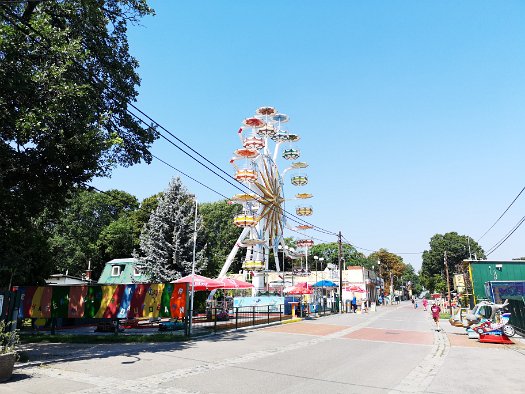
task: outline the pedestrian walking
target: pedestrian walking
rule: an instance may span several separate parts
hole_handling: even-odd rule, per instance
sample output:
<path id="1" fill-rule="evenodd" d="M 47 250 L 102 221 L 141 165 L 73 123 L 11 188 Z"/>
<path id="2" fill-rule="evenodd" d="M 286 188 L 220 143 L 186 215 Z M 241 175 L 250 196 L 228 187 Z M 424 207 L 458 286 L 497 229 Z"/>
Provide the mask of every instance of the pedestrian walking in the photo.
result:
<path id="1" fill-rule="evenodd" d="M 424 309 L 424 311 L 427 311 L 428 301 L 425 297 L 422 302 Z"/>
<path id="2" fill-rule="evenodd" d="M 357 307 L 357 300 L 355 294 L 354 294 L 352 298 L 351 303 L 353 313 L 356 313 Z"/>
<path id="3" fill-rule="evenodd" d="M 431 311 L 432 317 L 435 323 L 437 332 L 438 331 L 440 331 L 440 327 L 439 323 L 440 317 L 441 308 L 435 303 L 434 303 L 431 308 Z"/>
<path id="4" fill-rule="evenodd" d="M 361 301 L 361 312 L 364 313 L 368 312 L 367 297 L 365 296 L 364 295 Z"/>

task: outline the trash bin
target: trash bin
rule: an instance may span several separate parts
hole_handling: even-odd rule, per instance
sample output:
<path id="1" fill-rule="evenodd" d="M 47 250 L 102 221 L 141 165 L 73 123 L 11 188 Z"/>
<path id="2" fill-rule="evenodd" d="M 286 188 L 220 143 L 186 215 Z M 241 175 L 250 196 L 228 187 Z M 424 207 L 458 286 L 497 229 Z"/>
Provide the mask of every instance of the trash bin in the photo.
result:
<path id="1" fill-rule="evenodd" d="M 345 312 L 347 313 L 351 313 L 352 311 L 351 300 L 346 300 L 345 303 Z"/>

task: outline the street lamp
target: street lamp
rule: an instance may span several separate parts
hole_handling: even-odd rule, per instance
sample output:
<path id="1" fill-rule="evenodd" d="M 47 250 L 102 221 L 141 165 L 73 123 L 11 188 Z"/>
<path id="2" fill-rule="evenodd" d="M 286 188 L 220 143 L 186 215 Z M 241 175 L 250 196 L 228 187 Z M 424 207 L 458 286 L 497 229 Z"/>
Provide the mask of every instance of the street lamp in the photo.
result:
<path id="1" fill-rule="evenodd" d="M 190 308 L 189 327 L 189 331 L 190 337 L 192 334 L 192 325 L 194 302 L 194 297 L 195 293 L 194 289 L 195 285 L 195 276 L 196 254 L 197 228 L 197 218 L 198 218 L 197 214 L 198 206 L 196 197 L 194 195 L 195 203 L 195 211 L 194 226 L 193 243 L 192 266 L 192 274 L 191 291 Z"/>
<path id="2" fill-rule="evenodd" d="M 317 278 L 318 272 L 318 268 L 317 264 L 318 260 L 321 264 L 321 268 L 322 267 L 322 263 L 324 260 L 324 258 L 322 256 L 321 258 L 318 256 L 314 256 L 315 264 L 315 271 L 316 269 L 315 278 L 316 278 L 315 281 L 317 284 L 318 280 L 318 276 Z M 317 297 L 316 298 L 316 303 L 318 303 L 318 290 L 316 290 Z"/>
<path id="3" fill-rule="evenodd" d="M 292 281 L 292 287 L 294 284 L 294 259 L 293 253 L 295 253 L 295 249 L 292 247 L 288 247 L 289 252 L 292 253 L 291 259 L 291 263 Z"/>
<path id="4" fill-rule="evenodd" d="M 282 284 L 281 295 L 282 297 L 284 293 L 285 281 L 285 253 L 286 255 L 285 250 L 287 250 L 290 248 L 286 245 L 285 244 L 284 249 L 283 247 L 280 243 L 278 246 L 279 251 L 282 251 L 283 255 L 281 256 L 283 257 L 282 262 L 282 273 L 283 271 L 282 278 Z M 292 269 L 293 271 L 293 266 Z"/>

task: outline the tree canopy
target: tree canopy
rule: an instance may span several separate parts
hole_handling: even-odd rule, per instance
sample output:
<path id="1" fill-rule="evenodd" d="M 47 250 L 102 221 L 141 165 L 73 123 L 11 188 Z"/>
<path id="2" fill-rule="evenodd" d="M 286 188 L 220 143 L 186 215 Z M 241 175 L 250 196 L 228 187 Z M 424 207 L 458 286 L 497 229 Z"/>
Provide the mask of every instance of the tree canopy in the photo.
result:
<path id="1" fill-rule="evenodd" d="M 140 18 L 153 12 L 143 0 L 107 0 L 102 3 L 96 0 L 66 0 L 62 1 L 35 1 L 3 2 L 0 6 L 0 261 L 8 261 L 15 265 L 28 264 L 14 249 L 13 239 L 18 239 L 18 245 L 27 251 L 34 250 L 35 242 L 45 230 L 46 224 L 37 222 L 45 211 L 47 219 L 63 207 L 66 199 L 74 189 L 81 187 L 95 176 L 107 176 L 116 165 L 127 166 L 143 161 L 151 162 L 150 146 L 157 137 L 155 129 L 141 123 L 128 112 L 129 103 L 136 100 L 139 77 L 136 71 L 138 63 L 130 54 L 126 35 L 128 23 L 136 23 Z M 37 256 L 32 257 L 24 253 L 32 262 Z"/>
<path id="2" fill-rule="evenodd" d="M 206 245 L 205 253 L 208 261 L 208 265 L 206 269 L 205 274 L 211 277 L 216 277 L 222 268 L 231 250 L 234 246 L 242 230 L 233 224 L 233 216 L 241 211 L 241 206 L 237 204 L 228 204 L 227 201 L 221 200 L 221 201 L 199 204 L 199 211 L 203 221 L 203 228 Z M 242 267 L 242 258 L 238 258 L 234 260 L 229 269 L 230 272 L 238 272 Z M 239 257 L 242 251 L 242 249 L 238 253 Z"/>
<path id="3" fill-rule="evenodd" d="M 137 198 L 123 191 L 113 190 L 103 193 L 86 190 L 80 192 L 68 201 L 67 207 L 63 210 L 57 221 L 51 227 L 50 247 L 54 258 L 54 269 L 64 274 L 67 270 L 70 274 L 79 276 L 86 270 L 89 260 L 93 271 L 93 279 L 101 272 L 104 262 L 112 258 L 130 256 L 133 250 L 133 226 L 130 220 L 130 216 L 139 206 Z"/>
<path id="4" fill-rule="evenodd" d="M 446 250 L 449 275 L 449 279 L 452 284 L 452 274 L 457 273 L 462 273 L 462 261 L 475 255 L 479 259 L 485 259 L 485 255 L 484 251 L 478 243 L 471 238 L 465 235 L 460 235 L 456 232 L 450 232 L 445 234 L 435 234 L 431 239 L 429 243 L 431 249 L 423 251 L 422 260 L 421 278 L 425 287 L 432 291 L 437 289 L 435 284 L 439 281 L 434 277 L 437 275 L 445 279 L 444 256 Z"/>
<path id="5" fill-rule="evenodd" d="M 338 265 L 339 261 L 339 257 L 338 242 L 333 242 L 331 243 L 324 243 L 313 245 L 308 253 L 309 267 L 312 268 L 312 264 L 315 264 L 314 256 L 316 256 L 324 258 L 323 265 L 323 270 L 327 263 Z M 345 266 L 352 265 L 363 265 L 366 261 L 366 256 L 355 249 L 352 245 L 346 244 L 342 244 L 342 256 Z"/>

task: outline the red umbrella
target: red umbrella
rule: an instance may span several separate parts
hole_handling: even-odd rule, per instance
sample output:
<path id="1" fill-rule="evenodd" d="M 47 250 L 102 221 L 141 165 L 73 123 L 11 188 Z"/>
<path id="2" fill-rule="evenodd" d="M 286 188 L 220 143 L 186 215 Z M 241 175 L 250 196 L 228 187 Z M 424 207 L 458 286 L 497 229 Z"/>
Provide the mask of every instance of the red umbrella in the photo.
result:
<path id="1" fill-rule="evenodd" d="M 224 288 L 223 283 L 218 280 L 216 280 L 195 274 L 192 279 L 192 274 L 187 276 L 179 279 L 173 283 L 189 283 L 191 288 L 192 281 L 193 282 L 195 286 L 195 291 L 213 290 L 215 289 Z"/>
<path id="2" fill-rule="evenodd" d="M 293 295 L 297 295 L 312 294 L 313 292 L 313 287 L 305 282 L 301 282 L 303 283 L 299 283 L 290 289 L 287 293 L 288 294 Z"/>
<path id="3" fill-rule="evenodd" d="M 220 282 L 224 285 L 223 286 L 222 288 L 227 289 L 247 289 L 252 288 L 255 286 L 253 284 L 246 282 L 233 278 L 228 278 L 224 277 L 226 278 L 220 278 L 216 280 Z"/>

